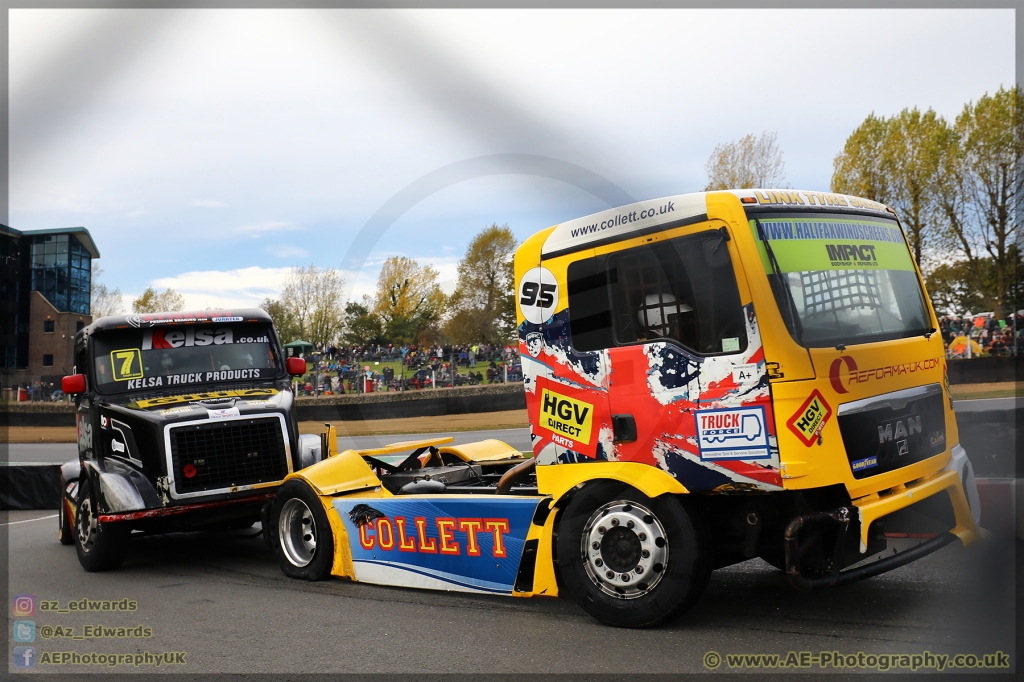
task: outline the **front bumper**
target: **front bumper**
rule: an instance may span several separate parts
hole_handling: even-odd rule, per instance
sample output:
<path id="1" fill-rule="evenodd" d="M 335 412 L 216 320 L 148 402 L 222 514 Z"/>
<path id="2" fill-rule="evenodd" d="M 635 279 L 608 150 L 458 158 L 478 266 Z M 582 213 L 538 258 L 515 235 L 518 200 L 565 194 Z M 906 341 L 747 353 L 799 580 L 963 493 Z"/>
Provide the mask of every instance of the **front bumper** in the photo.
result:
<path id="1" fill-rule="evenodd" d="M 927 477 L 853 500 L 852 506 L 839 508 L 829 512 L 817 512 L 797 517 L 787 526 L 784 537 L 787 578 L 796 589 L 806 590 L 848 583 L 892 570 L 933 552 L 957 539 L 966 547 L 977 541 L 980 516 L 980 505 L 972 468 L 963 448 L 958 444 L 952 450 L 950 463 L 946 468 Z M 854 518 L 858 519 L 860 553 L 867 552 L 869 530 L 873 522 L 939 493 L 948 494 L 955 517 L 955 527 L 912 548 L 866 565 L 844 571 L 837 570 L 844 540 Z M 829 575 L 814 577 L 803 576 L 801 562 L 805 549 L 800 540 L 804 530 L 825 525 L 838 526 L 835 544 L 835 570 Z"/>

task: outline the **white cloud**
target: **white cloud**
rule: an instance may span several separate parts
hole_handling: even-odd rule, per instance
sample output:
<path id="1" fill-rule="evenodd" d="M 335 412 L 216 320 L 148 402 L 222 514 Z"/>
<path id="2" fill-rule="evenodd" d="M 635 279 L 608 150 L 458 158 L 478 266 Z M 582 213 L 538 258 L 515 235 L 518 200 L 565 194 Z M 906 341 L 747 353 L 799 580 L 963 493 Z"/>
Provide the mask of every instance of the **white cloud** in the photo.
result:
<path id="1" fill-rule="evenodd" d="M 147 211 L 143 210 L 138 210 L 130 212 L 123 214 L 128 218 L 132 218 L 139 217 L 147 215 Z"/>
<path id="2" fill-rule="evenodd" d="M 254 266 L 235 270 L 221 271 L 214 270 L 185 272 L 179 275 L 152 280 L 151 285 L 159 291 L 170 287 L 183 296 L 188 309 L 255 307 L 265 298 L 279 296 L 290 268 L 266 268 Z"/>
<path id="3" fill-rule="evenodd" d="M 192 206 L 208 208 L 221 208 L 229 206 L 225 202 L 214 200 L 194 200 L 191 202 Z"/>

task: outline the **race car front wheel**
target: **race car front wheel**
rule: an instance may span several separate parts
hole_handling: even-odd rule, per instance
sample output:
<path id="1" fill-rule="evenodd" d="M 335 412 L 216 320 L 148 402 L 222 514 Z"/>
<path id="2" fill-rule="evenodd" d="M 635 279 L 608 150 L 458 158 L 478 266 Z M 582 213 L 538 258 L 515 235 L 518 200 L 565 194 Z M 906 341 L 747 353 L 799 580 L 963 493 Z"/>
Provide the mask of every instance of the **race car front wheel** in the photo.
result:
<path id="1" fill-rule="evenodd" d="M 333 561 L 333 534 L 324 508 L 318 497 L 307 484 L 299 480 L 293 480 L 284 484 L 279 490 L 269 512 L 271 541 L 283 572 L 291 577 L 315 581 L 329 577 Z"/>
<path id="2" fill-rule="evenodd" d="M 92 498 L 88 480 L 84 479 L 79 489 L 79 501 L 75 524 L 74 538 L 76 546 L 76 550 L 80 563 L 85 570 L 91 572 L 109 570 L 119 567 L 126 556 L 131 528 L 126 523 L 101 523 L 98 519 L 98 511 Z"/>
<path id="3" fill-rule="evenodd" d="M 634 488 L 612 481 L 602 481 L 589 484 L 573 498 L 560 521 L 557 544 L 560 573 L 569 592 L 584 609 L 602 622 L 619 627 L 650 627 L 674 618 L 692 606 L 706 587 L 711 568 L 708 537 L 700 519 L 677 498 L 669 494 L 652 500 Z"/>

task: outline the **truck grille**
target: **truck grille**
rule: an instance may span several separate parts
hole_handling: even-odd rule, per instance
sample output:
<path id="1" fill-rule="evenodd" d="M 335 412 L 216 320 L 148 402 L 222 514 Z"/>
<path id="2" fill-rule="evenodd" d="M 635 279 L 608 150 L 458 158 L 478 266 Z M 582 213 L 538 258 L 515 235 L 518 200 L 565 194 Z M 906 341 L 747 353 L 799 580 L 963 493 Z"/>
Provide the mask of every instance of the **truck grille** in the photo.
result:
<path id="1" fill-rule="evenodd" d="M 838 411 L 838 422 L 854 479 L 861 479 L 894 470 L 939 454 L 946 450 L 946 432 L 942 390 L 938 383 L 840 405 Z"/>
<path id="2" fill-rule="evenodd" d="M 281 480 L 288 474 L 287 453 L 281 421 L 277 418 L 254 418 L 248 419 L 217 421 L 171 427 L 169 431 L 170 450 L 175 492 L 180 493 L 192 493 Z"/>

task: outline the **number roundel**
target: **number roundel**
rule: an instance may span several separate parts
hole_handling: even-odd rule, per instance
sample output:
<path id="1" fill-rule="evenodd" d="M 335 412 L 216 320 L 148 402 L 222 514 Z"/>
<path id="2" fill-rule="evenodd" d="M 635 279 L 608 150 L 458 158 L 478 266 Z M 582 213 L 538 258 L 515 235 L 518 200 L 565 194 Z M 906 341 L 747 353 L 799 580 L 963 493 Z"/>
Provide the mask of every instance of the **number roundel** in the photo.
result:
<path id="1" fill-rule="evenodd" d="M 557 305 L 559 296 L 557 279 L 548 269 L 541 267 L 535 267 L 525 273 L 520 281 L 518 293 L 518 301 L 524 317 L 529 322 L 535 324 L 542 324 L 548 320 L 554 312 Z"/>

